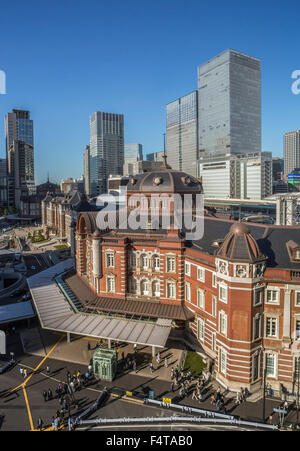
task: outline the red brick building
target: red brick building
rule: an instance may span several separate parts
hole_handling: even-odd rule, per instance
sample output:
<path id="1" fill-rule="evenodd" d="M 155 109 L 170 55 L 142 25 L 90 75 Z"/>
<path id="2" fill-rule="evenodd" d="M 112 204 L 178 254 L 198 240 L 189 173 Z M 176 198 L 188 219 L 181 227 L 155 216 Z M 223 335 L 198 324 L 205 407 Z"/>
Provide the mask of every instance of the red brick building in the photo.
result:
<path id="1" fill-rule="evenodd" d="M 262 387 L 264 370 L 269 384 L 276 390 L 286 389 L 292 392 L 299 368 L 297 345 L 300 334 L 300 228 L 263 225 L 251 225 L 204 216 L 204 236 L 200 239 L 187 241 L 184 229 L 177 229 L 172 222 L 168 229 L 148 227 L 135 230 L 119 222 L 117 228 L 100 231 L 97 225 L 97 212 L 79 213 L 76 232 L 76 287 L 85 291 L 80 297 L 86 308 L 95 313 L 137 318 L 152 321 L 159 319 L 172 319 L 172 337 L 184 341 L 191 347 L 210 356 L 214 363 L 214 374 L 221 384 L 233 390 L 239 390 L 242 385 L 252 391 Z M 165 163 L 160 171 L 131 177 L 127 189 L 129 209 L 153 201 L 151 195 L 163 193 L 167 196 L 191 194 L 194 213 L 194 197 L 202 192 L 201 184 L 194 178 L 178 171 L 173 171 Z M 164 212 L 164 204 L 159 204 L 160 215 Z M 133 194 L 137 195 L 133 202 L 129 197 Z"/>

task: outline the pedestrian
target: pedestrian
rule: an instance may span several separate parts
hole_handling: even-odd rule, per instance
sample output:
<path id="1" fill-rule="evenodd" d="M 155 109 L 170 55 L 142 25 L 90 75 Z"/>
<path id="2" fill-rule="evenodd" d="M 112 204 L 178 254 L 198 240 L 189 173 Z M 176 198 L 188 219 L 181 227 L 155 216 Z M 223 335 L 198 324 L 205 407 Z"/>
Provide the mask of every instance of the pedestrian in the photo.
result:
<path id="1" fill-rule="evenodd" d="M 23 371 L 24 379 L 26 379 L 27 375 L 27 371 L 26 367 Z"/>
<path id="2" fill-rule="evenodd" d="M 174 392 L 174 384 L 175 383 L 171 382 L 171 392 Z"/>
<path id="3" fill-rule="evenodd" d="M 160 359 L 161 361 L 160 357 L 160 353 L 158 353 L 156 359 L 157 363 L 160 364 Z"/>
<path id="4" fill-rule="evenodd" d="M 91 363 L 88 367 L 88 371 L 91 375 L 92 373 L 92 367 Z"/>
<path id="5" fill-rule="evenodd" d="M 216 398 L 214 392 L 211 396 L 211 404 L 214 404 L 216 400 Z"/>
<path id="6" fill-rule="evenodd" d="M 48 400 L 51 400 L 53 398 L 53 394 L 51 389 L 49 387 L 48 394 Z"/>
<path id="7" fill-rule="evenodd" d="M 153 364 L 151 361 L 149 366 L 151 374 L 152 374 L 154 370 L 153 365 Z"/>
<path id="8" fill-rule="evenodd" d="M 124 362 L 125 359 L 125 355 L 123 351 L 122 350 L 121 356 L 122 354 L 122 359 Z"/>
<path id="9" fill-rule="evenodd" d="M 50 368 L 47 364 L 46 368 L 46 372 L 49 376 L 50 372 Z"/>
<path id="10" fill-rule="evenodd" d="M 136 353 L 137 349 L 137 345 L 136 342 L 133 346 L 134 353 Z"/>
<path id="11" fill-rule="evenodd" d="M 19 370 L 20 375 L 23 377 L 23 372 L 24 370 L 22 366 Z"/>
<path id="12" fill-rule="evenodd" d="M 38 420 L 38 428 L 40 431 L 43 427 L 43 421 L 40 417 Z"/>
<path id="13" fill-rule="evenodd" d="M 44 402 L 48 401 L 47 400 L 47 392 L 44 390 L 42 394 L 44 399 Z"/>
<path id="14" fill-rule="evenodd" d="M 198 397 L 199 402 L 202 402 L 203 397 L 201 392 L 199 390 Z"/>
<path id="15" fill-rule="evenodd" d="M 168 368 L 168 359 L 166 356 L 165 361 L 165 367 Z"/>
<path id="16" fill-rule="evenodd" d="M 133 369 L 136 373 L 137 371 L 137 366 L 135 358 L 133 361 Z"/>
<path id="17" fill-rule="evenodd" d="M 68 422 L 68 426 L 70 432 L 71 430 L 72 432 L 73 428 L 74 421 L 72 417 L 69 417 Z"/>
<path id="18" fill-rule="evenodd" d="M 192 394 L 192 399 L 198 400 L 197 399 L 197 393 L 195 389 Z"/>
<path id="19" fill-rule="evenodd" d="M 171 372 L 171 379 L 173 380 L 175 375 L 174 368 L 175 367 L 172 367 Z"/>
<path id="20" fill-rule="evenodd" d="M 57 418 L 54 418 L 54 430 L 57 431 L 58 431 L 59 425 L 59 418 L 55 417 Z"/>

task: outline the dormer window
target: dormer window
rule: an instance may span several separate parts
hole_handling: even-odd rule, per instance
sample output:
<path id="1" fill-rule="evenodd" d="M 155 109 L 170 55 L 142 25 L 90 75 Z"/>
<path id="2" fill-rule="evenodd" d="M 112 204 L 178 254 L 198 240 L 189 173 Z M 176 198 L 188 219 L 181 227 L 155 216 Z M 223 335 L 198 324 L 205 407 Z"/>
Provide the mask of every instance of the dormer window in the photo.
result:
<path id="1" fill-rule="evenodd" d="M 296 260 L 300 260 L 300 248 L 296 248 L 294 252 L 294 259 Z"/>

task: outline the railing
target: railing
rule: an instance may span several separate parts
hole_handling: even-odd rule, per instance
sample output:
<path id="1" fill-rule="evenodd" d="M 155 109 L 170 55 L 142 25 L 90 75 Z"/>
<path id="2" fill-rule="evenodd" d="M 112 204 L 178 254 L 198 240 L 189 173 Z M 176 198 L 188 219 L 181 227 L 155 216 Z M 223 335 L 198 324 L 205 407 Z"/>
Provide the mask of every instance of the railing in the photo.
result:
<path id="1" fill-rule="evenodd" d="M 126 424 L 130 425 L 133 424 L 164 424 L 168 423 L 172 424 L 176 423 L 209 424 L 229 425 L 234 426 L 240 427 L 242 426 L 251 428 L 277 430 L 279 426 L 275 425 L 270 425 L 262 423 L 250 422 L 237 419 L 205 418 L 200 417 L 176 416 L 171 416 L 169 417 L 140 417 L 138 418 L 134 417 L 112 418 L 100 418 L 89 420 L 79 420 L 78 424 L 82 425 L 87 424 L 95 424 L 105 426 L 111 425 Z"/>

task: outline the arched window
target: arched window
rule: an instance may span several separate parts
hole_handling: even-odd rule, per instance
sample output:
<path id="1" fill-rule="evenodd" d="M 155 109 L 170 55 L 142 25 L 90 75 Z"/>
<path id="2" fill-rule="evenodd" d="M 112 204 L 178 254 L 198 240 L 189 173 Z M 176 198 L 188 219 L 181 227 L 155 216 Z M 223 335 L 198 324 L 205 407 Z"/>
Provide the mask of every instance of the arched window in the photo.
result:
<path id="1" fill-rule="evenodd" d="M 146 254 L 142 254 L 140 258 L 141 265 L 141 269 L 146 270 L 148 269 L 148 258 Z"/>
<path id="2" fill-rule="evenodd" d="M 148 280 L 143 279 L 141 282 L 141 294 L 144 295 L 148 295 L 149 293 L 149 284 Z"/>
<path id="3" fill-rule="evenodd" d="M 129 292 L 135 294 L 136 292 L 136 281 L 134 277 L 130 277 L 129 280 L 129 285 L 128 283 Z"/>
<path id="4" fill-rule="evenodd" d="M 154 255 L 153 258 L 153 267 L 154 271 L 159 271 L 160 269 L 160 259 L 159 255 Z"/>
<path id="5" fill-rule="evenodd" d="M 156 280 L 152 282 L 152 292 L 153 296 L 158 297 L 160 296 L 160 282 Z"/>

